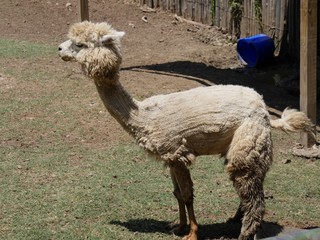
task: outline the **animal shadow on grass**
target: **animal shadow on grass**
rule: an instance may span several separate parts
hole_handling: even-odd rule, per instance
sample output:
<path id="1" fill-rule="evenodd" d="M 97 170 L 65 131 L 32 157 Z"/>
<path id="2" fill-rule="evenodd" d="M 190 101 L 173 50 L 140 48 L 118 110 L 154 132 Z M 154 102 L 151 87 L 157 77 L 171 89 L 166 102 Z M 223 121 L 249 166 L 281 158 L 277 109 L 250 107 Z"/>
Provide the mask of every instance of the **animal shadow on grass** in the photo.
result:
<path id="1" fill-rule="evenodd" d="M 227 222 L 222 223 L 218 223 L 199 225 L 198 240 L 211 239 L 225 239 L 223 240 L 231 239 L 229 240 L 237 239 L 240 233 L 241 227 L 241 223 Z M 173 226 L 170 222 L 164 221 L 160 221 L 152 219 L 132 219 L 123 222 L 119 221 L 111 221 L 110 224 L 121 226 L 127 228 L 130 232 L 147 233 L 161 233 L 170 235 L 172 230 Z M 259 229 L 257 233 L 258 239 L 275 236 L 281 232 L 283 228 L 279 225 L 274 223 L 265 222 L 262 224 L 262 228 Z M 189 230 L 187 228 L 177 236 L 182 236 L 187 234 Z"/>

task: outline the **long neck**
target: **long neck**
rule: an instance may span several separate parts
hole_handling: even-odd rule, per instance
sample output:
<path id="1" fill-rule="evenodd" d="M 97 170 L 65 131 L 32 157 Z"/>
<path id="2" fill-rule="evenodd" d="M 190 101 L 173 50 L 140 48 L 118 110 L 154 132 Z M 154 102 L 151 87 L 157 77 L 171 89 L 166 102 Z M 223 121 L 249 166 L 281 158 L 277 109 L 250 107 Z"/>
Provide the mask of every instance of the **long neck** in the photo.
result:
<path id="1" fill-rule="evenodd" d="M 118 76 L 116 79 L 111 79 L 113 81 L 107 80 L 96 82 L 96 86 L 99 94 L 105 106 L 111 115 L 121 124 L 123 128 L 131 134 L 134 135 L 134 131 L 138 128 L 138 116 L 139 110 L 138 101 L 132 98 L 128 92 L 126 91 L 118 80 Z"/>

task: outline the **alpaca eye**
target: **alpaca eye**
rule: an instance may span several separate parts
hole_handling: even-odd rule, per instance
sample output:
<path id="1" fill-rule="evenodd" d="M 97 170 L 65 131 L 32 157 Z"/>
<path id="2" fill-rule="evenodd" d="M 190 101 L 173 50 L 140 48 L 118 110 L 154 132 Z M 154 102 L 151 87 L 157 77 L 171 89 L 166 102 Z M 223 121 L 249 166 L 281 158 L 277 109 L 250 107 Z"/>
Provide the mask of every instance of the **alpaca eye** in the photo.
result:
<path id="1" fill-rule="evenodd" d="M 76 43 L 75 46 L 79 48 L 84 48 L 85 46 L 85 45 L 80 43 Z"/>

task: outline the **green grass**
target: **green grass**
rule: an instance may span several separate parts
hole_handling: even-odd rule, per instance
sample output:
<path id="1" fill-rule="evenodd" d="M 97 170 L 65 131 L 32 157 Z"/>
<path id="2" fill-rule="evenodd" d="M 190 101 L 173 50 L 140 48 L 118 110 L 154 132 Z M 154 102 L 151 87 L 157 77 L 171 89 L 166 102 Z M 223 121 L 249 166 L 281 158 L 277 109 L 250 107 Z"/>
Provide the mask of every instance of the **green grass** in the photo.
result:
<path id="1" fill-rule="evenodd" d="M 41 152 L 25 151 L 17 151 L 9 158 L 1 162 L 0 199 L 2 212 L 0 227 L 1 236 L 5 239 L 161 239 L 173 239 L 169 233 L 171 223 L 178 219 L 176 202 L 171 192 L 172 188 L 170 179 L 167 170 L 162 169 L 162 164 L 151 159 L 146 159 L 144 153 L 133 143 L 126 143 L 117 145 L 103 151 L 95 151 L 84 148 L 80 145 L 71 150 L 77 154 L 70 154 L 68 147 L 61 145 L 51 149 L 43 148 Z M 319 187 L 316 182 L 319 166 L 318 162 L 306 163 L 297 161 L 289 165 L 275 164 L 268 176 L 265 188 L 273 193 L 274 198 L 267 201 L 268 212 L 266 220 L 301 224 L 305 222 L 318 224 L 319 209 Z M 199 223 L 213 228 L 215 224 L 223 222 L 234 213 L 238 204 L 238 199 L 223 169 L 223 161 L 209 157 L 201 157 L 192 169 L 195 186 L 195 207 Z M 298 177 L 292 180 L 292 175 Z"/>
<path id="2" fill-rule="evenodd" d="M 67 149 L 61 146 L 51 152 L 47 150 L 41 153 L 30 153 L 25 156 L 23 161 L 19 161 L 21 154 L 16 154 L 13 159 L 8 159 L 2 162 L 1 192 L 0 197 L 1 207 L 4 211 L 2 221 L 0 225 L 1 235 L 8 239 L 83 239 L 87 237 L 91 239 L 124 239 L 115 233 L 122 232 L 121 225 L 128 219 L 142 219 L 160 216 L 163 221 L 168 218 L 164 214 L 169 215 L 172 202 L 171 192 L 163 193 L 169 182 L 162 174 L 161 168 L 154 162 L 142 162 L 132 161 L 142 157 L 140 150 L 132 146 L 127 147 L 120 145 L 105 152 L 95 152 L 88 149 L 73 149 L 79 153 L 77 157 L 69 155 Z M 78 163 L 72 163 L 80 154 L 84 160 L 76 159 Z M 146 180 L 149 189 L 146 189 Z M 134 233 L 128 234 L 133 237 Z"/>
<path id="3" fill-rule="evenodd" d="M 1 39 L 0 37 L 0 58 L 14 58 L 25 59 L 44 56 L 49 55 L 55 53 L 56 49 L 52 46 L 36 43 L 25 41 L 21 41 L 10 39 Z"/>
<path id="4" fill-rule="evenodd" d="M 112 125 L 111 118 L 106 112 L 99 112 L 104 109 L 91 83 L 83 78 L 79 72 L 73 72 L 71 77 L 72 66 L 66 71 L 66 66 L 57 57 L 51 46 L 5 39 L 0 39 L 0 74 L 5 74 L 5 80 L 1 80 L 0 93 L 0 239 L 22 239 L 171 239 L 175 238 L 170 234 L 171 224 L 178 220 L 178 207 L 172 192 L 172 186 L 168 171 L 160 163 L 148 158 L 134 143 L 127 140 L 122 142 L 122 136 L 118 136 L 111 144 L 105 140 L 107 135 L 116 125 L 106 126 L 105 119 Z M 267 200 L 267 209 L 266 220 L 298 226 L 320 226 L 319 216 L 320 212 L 319 161 L 309 161 L 276 151 L 274 164 L 266 180 L 265 189 L 272 193 L 275 198 Z M 212 240 L 217 234 L 229 231 L 223 223 L 228 218 L 234 214 L 238 204 L 238 198 L 224 170 L 223 160 L 211 157 L 200 157 L 192 168 L 192 172 L 195 185 L 195 209 L 201 228 L 201 234 Z M 274 137 L 276 146 L 283 144 L 286 149 L 291 137 L 275 130 Z M 288 165 L 281 162 L 284 157 L 293 160 Z"/>
<path id="5" fill-rule="evenodd" d="M 265 186 L 273 193 L 274 197 L 267 206 L 272 214 L 273 221 L 299 223 L 307 222 L 314 223 L 314 225 L 319 225 L 320 203 L 320 189 L 318 181 L 318 177 L 320 164 L 318 160 L 314 162 L 298 158 L 292 158 L 292 162 L 289 164 L 284 164 L 279 161 L 275 162 L 271 170 L 268 175 Z"/>

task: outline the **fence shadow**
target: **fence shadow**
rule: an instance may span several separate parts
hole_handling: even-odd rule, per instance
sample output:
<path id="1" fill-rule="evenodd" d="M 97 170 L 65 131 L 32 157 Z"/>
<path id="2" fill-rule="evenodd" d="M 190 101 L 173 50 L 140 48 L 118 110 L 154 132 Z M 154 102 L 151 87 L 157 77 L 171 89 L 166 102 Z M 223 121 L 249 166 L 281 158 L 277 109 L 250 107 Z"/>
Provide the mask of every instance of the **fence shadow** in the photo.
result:
<path id="1" fill-rule="evenodd" d="M 298 108 L 299 110 L 299 89 L 287 87 L 287 88 L 276 86 L 276 82 L 281 76 L 285 70 L 283 66 L 279 66 L 275 63 L 256 69 L 243 68 L 235 69 L 221 69 L 210 66 L 203 63 L 187 61 L 177 61 L 175 62 L 171 62 L 141 66 L 134 66 L 122 68 L 121 71 L 126 71 L 147 72 L 153 74 L 157 74 L 176 77 L 183 77 L 188 80 L 195 81 L 205 86 L 208 86 L 218 84 L 232 84 L 245 86 L 253 88 L 260 94 L 263 95 L 265 101 L 268 106 L 277 110 L 282 111 L 285 107 Z"/>
<path id="2" fill-rule="evenodd" d="M 119 221 L 111 221 L 110 224 L 119 226 L 124 227 L 131 232 L 144 233 L 161 233 L 170 235 L 172 228 L 172 223 L 165 221 L 161 221 L 153 219 L 132 219 L 123 222 Z M 223 223 L 217 223 L 200 225 L 199 228 L 198 239 L 237 239 L 240 233 L 241 228 L 241 224 L 229 222 Z M 275 223 L 268 222 L 264 222 L 261 228 L 257 231 L 257 236 L 260 240 L 260 238 L 272 237 L 278 235 L 283 229 L 283 227 Z M 187 234 L 188 230 L 187 228 L 184 233 L 183 231 L 180 236 Z"/>

